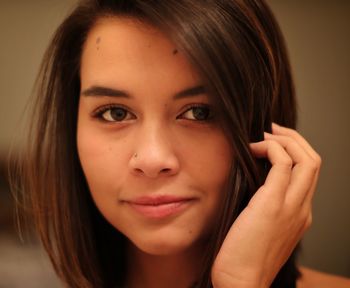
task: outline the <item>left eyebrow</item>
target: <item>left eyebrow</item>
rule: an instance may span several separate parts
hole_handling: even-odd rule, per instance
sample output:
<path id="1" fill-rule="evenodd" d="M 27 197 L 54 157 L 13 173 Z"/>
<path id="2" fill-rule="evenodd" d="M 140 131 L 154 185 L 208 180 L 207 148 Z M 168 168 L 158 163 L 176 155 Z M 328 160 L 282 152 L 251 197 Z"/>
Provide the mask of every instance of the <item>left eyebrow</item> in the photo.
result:
<path id="1" fill-rule="evenodd" d="M 81 95 L 86 96 L 93 96 L 97 97 L 99 96 L 116 97 L 129 98 L 133 98 L 128 92 L 121 90 L 113 88 L 101 86 L 91 86 L 90 88 L 86 89 L 81 92 Z M 177 93 L 173 96 L 173 99 L 176 100 L 185 98 L 189 97 L 198 96 L 204 94 L 206 94 L 206 90 L 204 86 L 203 85 L 200 85 L 189 88 L 188 88 Z"/>
<path id="2" fill-rule="evenodd" d="M 175 100 L 184 98 L 189 97 L 198 96 L 206 93 L 207 92 L 204 86 L 202 85 L 197 85 L 199 86 L 192 87 L 179 92 L 174 95 L 173 99 L 175 99 Z"/>

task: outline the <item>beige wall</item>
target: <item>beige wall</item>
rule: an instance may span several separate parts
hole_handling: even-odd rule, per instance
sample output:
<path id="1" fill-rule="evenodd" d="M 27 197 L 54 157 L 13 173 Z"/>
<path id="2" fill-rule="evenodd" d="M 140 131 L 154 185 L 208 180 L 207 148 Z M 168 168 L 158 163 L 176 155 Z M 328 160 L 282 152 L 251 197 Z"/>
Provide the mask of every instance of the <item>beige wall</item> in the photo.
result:
<path id="1" fill-rule="evenodd" d="M 314 208 L 314 225 L 305 237 L 302 262 L 310 266 L 326 271 L 350 276 L 350 190 L 349 186 L 350 140 L 350 94 L 350 79 L 349 75 L 350 61 L 349 53 L 350 49 L 350 1 L 318 1 L 268 0 L 280 23 L 288 44 L 299 97 L 300 130 L 321 154 L 324 162 L 318 191 L 315 197 Z M 18 128 L 18 121 L 22 114 L 25 101 L 29 95 L 40 61 L 41 57 L 54 28 L 75 0 L 22 0 L 18 1 L 0 1 L 0 127 L 0 152 L 6 153 L 14 133 Z"/>
<path id="2" fill-rule="evenodd" d="M 314 203 L 314 221 L 313 226 L 306 236 L 304 242 L 303 263 L 322 270 L 350 276 L 350 153 L 350 61 L 350 1 L 331 1 L 323 0 L 296 1 L 268 0 L 278 20 L 285 35 L 289 50 L 296 83 L 297 93 L 299 101 L 299 127 L 304 136 L 311 142 L 323 158 L 323 165 L 319 186 Z"/>
<path id="3" fill-rule="evenodd" d="M 12 1 L 8 0 L 0 0 L 0 79 L 0 153 L 6 153 L 10 142 L 21 143 L 20 139 L 17 139 L 19 120 L 22 116 L 26 100 L 29 96 L 40 64 L 42 55 L 55 28 L 73 4 L 75 0 L 16 0 Z"/>

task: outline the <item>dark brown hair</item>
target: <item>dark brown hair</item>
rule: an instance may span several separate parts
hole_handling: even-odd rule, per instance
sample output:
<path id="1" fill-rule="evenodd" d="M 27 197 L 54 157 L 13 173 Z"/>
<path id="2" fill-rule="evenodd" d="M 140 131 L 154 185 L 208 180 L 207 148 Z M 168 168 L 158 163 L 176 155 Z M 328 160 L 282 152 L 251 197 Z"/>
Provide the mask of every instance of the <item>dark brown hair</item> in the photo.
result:
<path id="1" fill-rule="evenodd" d="M 82 48 L 88 33 L 99 18 L 106 17 L 130 17 L 152 25 L 165 32 L 188 59 L 201 75 L 207 89 L 215 99 L 222 115 L 224 128 L 236 155 L 230 176 L 220 220 L 209 242 L 202 275 L 198 281 L 198 287 L 211 287 L 210 274 L 211 266 L 228 230 L 235 219 L 261 184 L 268 170 L 268 162 L 254 160 L 248 147 L 250 142 L 262 140 L 264 131 L 271 131 L 272 121 L 295 129 L 296 109 L 293 85 L 284 41 L 272 13 L 263 0 L 88 0 L 80 2 L 75 10 L 68 16 L 57 30 L 45 55 L 37 84 L 38 90 L 33 105 L 33 112 L 28 137 L 27 149 L 19 166 L 21 201 L 33 214 L 37 230 L 58 275 L 70 287 L 113 287 L 123 283 L 124 266 L 124 237 L 101 216 L 92 201 L 78 158 L 76 143 L 77 114 L 80 91 L 79 71 Z M 272 287 L 294 287 L 298 273 L 293 254 L 276 277 Z"/>

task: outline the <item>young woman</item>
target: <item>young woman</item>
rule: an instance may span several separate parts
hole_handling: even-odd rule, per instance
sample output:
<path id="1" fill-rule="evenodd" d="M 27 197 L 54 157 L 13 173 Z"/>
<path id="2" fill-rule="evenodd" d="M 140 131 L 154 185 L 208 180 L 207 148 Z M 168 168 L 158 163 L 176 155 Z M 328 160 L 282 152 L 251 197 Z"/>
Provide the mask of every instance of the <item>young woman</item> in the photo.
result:
<path id="1" fill-rule="evenodd" d="M 293 85 L 283 39 L 271 13 L 264 1 L 225 1 L 87 0 L 82 1 L 58 29 L 45 56 L 38 84 L 38 95 L 33 104 L 32 124 L 29 131 L 28 146 L 20 172 L 24 205 L 31 207 L 37 229 L 57 273 L 68 287 L 216 287 L 295 287 L 299 274 L 295 261 L 295 248 L 311 222 L 311 203 L 320 167 L 320 157 L 295 130 L 296 114 Z"/>

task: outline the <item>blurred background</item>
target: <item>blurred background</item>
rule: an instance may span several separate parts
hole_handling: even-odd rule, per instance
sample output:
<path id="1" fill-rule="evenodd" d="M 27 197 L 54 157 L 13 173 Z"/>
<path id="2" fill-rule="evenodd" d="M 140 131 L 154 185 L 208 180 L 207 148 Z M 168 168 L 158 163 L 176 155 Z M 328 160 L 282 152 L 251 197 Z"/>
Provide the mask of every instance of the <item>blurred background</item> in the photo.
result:
<path id="1" fill-rule="evenodd" d="M 299 105 L 299 130 L 321 155 L 324 161 L 318 188 L 314 203 L 314 220 L 313 225 L 304 238 L 300 264 L 326 272 L 350 277 L 350 127 L 350 16 L 350 1 L 294 0 L 267 0 L 279 22 L 286 39 L 294 74 Z M 22 145 L 20 122 L 26 122 L 24 111 L 25 104 L 31 93 L 43 53 L 54 30 L 67 13 L 74 6 L 75 0 L 18 0 L 14 1 L 0 0 L 0 33 L 1 37 L 0 56 L 0 282 L 0 288 L 19 287 L 60 287 L 48 261 L 38 242 L 32 236 L 21 241 L 14 227 L 13 204 L 6 179 L 7 157 L 11 146 L 14 152 Z"/>

